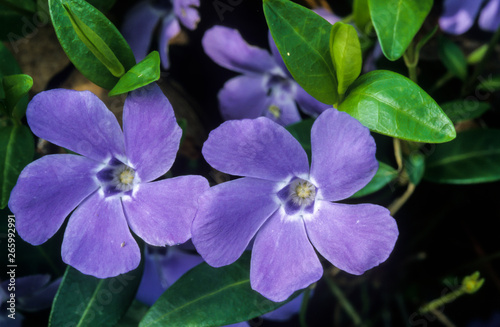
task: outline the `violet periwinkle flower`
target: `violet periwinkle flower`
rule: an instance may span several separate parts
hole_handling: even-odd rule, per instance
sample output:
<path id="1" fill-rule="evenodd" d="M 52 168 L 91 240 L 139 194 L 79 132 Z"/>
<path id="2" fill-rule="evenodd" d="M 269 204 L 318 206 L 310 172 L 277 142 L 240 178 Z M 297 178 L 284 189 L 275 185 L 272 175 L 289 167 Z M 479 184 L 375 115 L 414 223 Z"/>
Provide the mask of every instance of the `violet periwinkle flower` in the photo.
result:
<path id="1" fill-rule="evenodd" d="M 67 225 L 62 246 L 62 260 L 84 273 L 100 278 L 106 278 L 130 271 L 138 266 L 141 256 L 139 247 L 129 229 L 149 244 L 160 246 L 183 243 L 191 237 L 190 228 L 196 209 L 197 197 L 209 187 L 205 178 L 198 176 L 184 176 L 152 182 L 167 172 L 174 162 L 181 138 L 181 129 L 177 124 L 171 104 L 155 83 L 130 93 L 125 102 L 123 116 L 123 133 L 115 117 L 92 92 L 57 89 L 38 93 L 28 105 L 27 120 L 31 129 L 37 136 L 82 155 L 64 154 L 47 155 L 31 163 L 22 171 L 9 199 L 9 207 L 16 216 L 17 231 L 24 240 L 34 245 L 42 244 L 56 233 L 69 214 L 73 211 Z"/>
<path id="2" fill-rule="evenodd" d="M 486 31 L 494 32 L 500 25 L 500 0 L 491 0 L 487 1 L 481 0 L 445 0 L 443 13 L 439 20 L 439 24 L 442 30 L 448 33 L 458 35 L 467 32 L 473 25 L 477 15 L 479 14 L 479 27 Z M 483 9 L 480 11 L 482 4 L 487 2 Z"/>
<path id="3" fill-rule="evenodd" d="M 189 253 L 176 247 L 157 248 L 146 246 L 145 257 L 144 271 L 136 297 L 140 301 L 150 306 L 156 302 L 163 292 L 167 290 L 173 283 L 189 270 L 203 262 L 202 257 L 198 255 Z M 302 293 L 291 301 L 275 310 L 264 315 L 262 317 L 269 320 L 278 321 L 286 321 L 299 312 L 303 296 Z M 248 327 L 249 323 L 244 322 L 236 324 L 229 325 L 233 327 L 237 326 Z"/>
<path id="4" fill-rule="evenodd" d="M 129 44 L 138 62 L 145 58 L 149 51 L 154 33 L 159 23 L 161 23 L 159 30 L 158 41 L 159 50 L 161 61 L 163 68 L 168 69 L 170 65 L 168 50 L 169 41 L 181 32 L 181 24 L 190 30 L 195 30 L 200 19 L 197 7 L 201 6 L 199 0 L 146 0 L 140 2 L 131 8 L 125 17 L 121 32 Z"/>
<path id="5" fill-rule="evenodd" d="M 243 74 L 228 80 L 218 94 L 219 105 L 221 114 L 224 120 L 251 118 L 256 118 L 260 116 L 265 116 L 282 125 L 287 125 L 302 120 L 297 107 L 297 103 L 304 112 L 315 117 L 331 106 L 321 103 L 310 95 L 294 81 L 284 64 L 272 38 L 269 33 L 269 42 L 272 52 L 272 56 L 268 51 L 258 47 L 252 46 L 245 42 L 237 30 L 221 26 L 214 26 L 206 32 L 202 40 L 203 49 L 211 59 L 224 68 Z"/>
<path id="6" fill-rule="evenodd" d="M 314 122 L 311 133 L 312 156 L 310 168 L 306 153 L 296 139 L 281 126 L 264 117 L 252 120 L 228 121 L 211 132 L 202 149 L 204 157 L 211 166 L 223 172 L 244 177 L 217 185 L 205 192 L 199 199 L 199 208 L 192 225 L 192 242 L 208 264 L 217 267 L 231 264 L 241 255 L 251 240 L 255 236 L 252 253 L 250 277 L 252 288 L 273 301 L 283 301 L 295 291 L 306 287 L 321 278 L 323 270 L 314 248 L 336 267 L 349 273 L 358 275 L 386 260 L 392 251 L 398 235 L 397 225 L 386 208 L 371 204 L 348 205 L 335 202 L 347 198 L 367 184 L 375 174 L 378 164 L 375 155 L 375 143 L 368 129 L 347 114 L 332 108 L 325 111 Z"/>

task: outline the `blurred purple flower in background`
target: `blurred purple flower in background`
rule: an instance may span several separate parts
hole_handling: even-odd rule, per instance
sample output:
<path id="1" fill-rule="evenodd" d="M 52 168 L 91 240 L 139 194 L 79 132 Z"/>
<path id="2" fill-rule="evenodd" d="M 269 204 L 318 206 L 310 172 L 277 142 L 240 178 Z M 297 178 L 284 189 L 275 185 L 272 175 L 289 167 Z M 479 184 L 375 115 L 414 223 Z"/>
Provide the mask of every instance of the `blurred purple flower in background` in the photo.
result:
<path id="1" fill-rule="evenodd" d="M 168 69 L 170 65 L 168 53 L 168 46 L 171 39 L 180 33 L 181 29 L 180 24 L 191 30 L 195 30 L 200 19 L 197 7 L 201 6 L 199 0 L 146 0 L 139 3 L 132 7 L 125 17 L 121 32 L 129 44 L 138 62 L 144 59 L 149 51 L 154 33 L 159 23 L 161 23 L 159 31 L 158 41 L 159 51 L 163 68 Z"/>
<path id="2" fill-rule="evenodd" d="M 51 307 L 53 299 L 61 281 L 61 277 L 50 283 L 50 275 L 29 275 L 31 276 L 20 277 L 16 278 L 15 285 L 15 292 L 9 291 L 9 280 L 3 281 L 0 287 L 0 325 L 4 327 L 15 326 L 22 326 L 22 322 L 24 318 L 17 310 L 28 312 L 34 312 L 46 309 Z M 6 316 L 12 312 L 8 309 L 12 306 L 6 301 L 10 300 L 10 294 L 15 294 L 14 311 L 15 320 Z"/>
<path id="3" fill-rule="evenodd" d="M 487 1 L 481 0 L 445 0 L 443 12 L 439 20 L 439 24 L 442 30 L 448 33 L 458 35 L 467 32 L 473 25 L 478 14 L 479 13 L 479 27 L 486 31 L 494 32 L 500 25 L 500 0 L 491 0 Z M 481 5 L 486 2 L 486 4 L 480 13 Z"/>
<path id="4" fill-rule="evenodd" d="M 205 178 L 198 176 L 185 176 L 152 182 L 167 172 L 174 162 L 179 145 L 182 132 L 176 121 L 173 110 L 168 100 L 155 83 L 130 93 L 125 102 L 123 116 L 123 133 L 114 115 L 93 93 L 59 89 L 42 92 L 34 97 L 27 108 L 27 118 L 30 128 L 37 136 L 82 155 L 64 154 L 47 155 L 27 166 L 22 172 L 11 194 L 9 207 L 16 216 L 18 233 L 26 241 L 37 246 L 54 235 L 72 211 L 64 236 L 62 247 L 62 260 L 84 273 L 101 278 L 106 278 L 130 271 L 138 266 L 141 256 L 139 248 L 128 228 L 149 244 L 160 246 L 183 243 L 191 237 L 190 227 L 197 207 L 197 197 L 209 187 Z"/>
<path id="5" fill-rule="evenodd" d="M 179 278 L 190 269 L 203 262 L 203 260 L 201 256 L 184 251 L 178 247 L 172 247 L 160 248 L 147 246 L 145 253 L 145 262 L 143 274 L 136 298 L 145 304 L 152 306 L 161 295 L 165 291 Z M 275 321 L 286 321 L 299 312 L 303 296 L 303 293 L 291 301 L 277 309 L 262 316 L 263 318 Z M 239 326 L 244 327 L 248 327 L 249 323 L 243 322 L 237 324 L 229 325 L 233 327 Z"/>
<path id="6" fill-rule="evenodd" d="M 202 151 L 205 158 L 212 167 L 226 173 L 245 177 L 220 184 L 211 188 L 200 197 L 198 211 L 193 222 L 192 233 L 193 244 L 208 264 L 218 267 L 230 264 L 239 258 L 251 240 L 255 236 L 251 261 L 250 277 L 252 288 L 273 301 L 283 301 L 295 291 L 306 287 L 321 278 L 323 270 L 314 248 L 335 266 L 349 273 L 358 275 L 386 260 L 392 251 L 398 235 L 397 225 L 386 208 L 370 204 L 350 205 L 330 202 L 346 199 L 366 185 L 373 178 L 378 166 L 375 156 L 375 143 L 368 129 L 347 114 L 332 108 L 323 112 L 315 121 L 311 132 L 312 160 L 310 169 L 307 154 L 295 138 L 282 127 L 266 118 L 226 122 L 210 133 Z"/>
<path id="7" fill-rule="evenodd" d="M 206 54 L 219 65 L 230 70 L 244 74 L 228 80 L 218 94 L 219 104 L 221 114 L 224 120 L 251 118 L 256 118 L 260 116 L 265 116 L 282 125 L 286 125 L 300 121 L 301 117 L 297 108 L 297 103 L 304 112 L 312 116 L 316 116 L 331 106 L 321 103 L 308 94 L 305 90 L 294 81 L 287 69 L 270 35 L 269 40 L 272 56 L 267 50 L 247 44 L 237 30 L 221 26 L 214 26 L 205 33 L 202 42 Z"/>

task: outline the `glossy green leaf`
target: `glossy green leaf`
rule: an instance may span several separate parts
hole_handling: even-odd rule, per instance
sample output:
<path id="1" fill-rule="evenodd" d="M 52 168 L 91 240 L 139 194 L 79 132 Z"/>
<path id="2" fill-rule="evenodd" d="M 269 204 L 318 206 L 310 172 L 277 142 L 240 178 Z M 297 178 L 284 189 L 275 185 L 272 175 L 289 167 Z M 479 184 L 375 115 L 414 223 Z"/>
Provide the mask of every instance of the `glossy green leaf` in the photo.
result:
<path id="1" fill-rule="evenodd" d="M 479 117 L 491 108 L 490 104 L 485 102 L 481 102 L 476 100 L 457 100 L 448 102 L 441 105 L 441 107 L 454 124 L 459 122 L 477 118 Z"/>
<path id="2" fill-rule="evenodd" d="M 381 189 L 396 178 L 398 175 L 398 171 L 391 167 L 391 166 L 379 161 L 379 165 L 378 169 L 376 173 L 370 182 L 363 188 L 350 197 L 352 198 L 356 198 L 368 195 L 377 191 Z"/>
<path id="3" fill-rule="evenodd" d="M 294 137 L 299 142 L 306 152 L 310 160 L 311 158 L 311 131 L 313 124 L 315 120 L 311 118 L 287 126 L 285 127 Z"/>
<path id="4" fill-rule="evenodd" d="M 404 76 L 390 71 L 376 70 L 363 75 L 352 84 L 345 99 L 337 109 L 348 113 L 373 131 L 390 136 L 412 141 L 432 143 L 446 142 L 455 138 L 456 134 L 453 124 L 434 100 L 416 84 Z"/>
<path id="5" fill-rule="evenodd" d="M 500 130 L 488 129 L 490 130 L 472 130 L 463 132 L 458 134 L 456 140 L 446 144 L 437 145 L 432 153 L 427 159 L 426 164 L 427 166 L 424 178 L 433 182 L 455 184 L 468 184 L 497 181 L 500 180 Z"/>
<path id="6" fill-rule="evenodd" d="M 383 52 L 386 57 L 392 61 L 399 59 L 404 53 L 418 31 L 421 27 L 433 4 L 433 0 L 368 0 L 371 18 Z"/>
<path id="7" fill-rule="evenodd" d="M 124 70 L 123 72 L 127 71 L 135 65 L 135 58 L 129 46 L 115 26 L 98 10 L 83 0 L 49 0 L 50 14 L 57 36 L 62 47 L 76 68 L 90 80 L 103 88 L 112 89 L 120 79 L 114 75 L 119 75 L 121 71 L 110 53 L 114 55 Z M 110 62 L 102 63 L 103 56 Z M 71 15 L 67 14 L 69 8 Z M 78 29 L 75 30 L 75 23 Z M 78 24 L 75 16 L 79 20 Z M 100 58 L 96 57 L 96 52 Z"/>
<path id="8" fill-rule="evenodd" d="M 160 57 L 158 51 L 153 51 L 140 62 L 133 67 L 124 75 L 120 79 L 113 89 L 109 92 L 109 96 L 113 96 L 129 92 L 156 81 L 160 78 Z"/>
<path id="9" fill-rule="evenodd" d="M 425 156 L 419 152 L 416 152 L 409 155 L 406 159 L 405 166 L 406 172 L 408 175 L 410 182 L 415 185 L 418 185 L 422 179 L 425 171 Z"/>
<path id="10" fill-rule="evenodd" d="M 21 74 L 22 72 L 17 62 L 14 57 L 8 49 L 0 42 L 0 77 L 8 75 Z"/>
<path id="11" fill-rule="evenodd" d="M 362 55 L 361 48 L 357 32 L 353 26 L 341 22 L 337 22 L 332 27 L 330 37 L 330 52 L 333 65 L 336 72 L 338 87 L 338 93 L 341 99 L 348 87 L 354 82 L 361 72 L 362 66 Z"/>
<path id="12" fill-rule="evenodd" d="M 33 160 L 34 152 L 34 140 L 30 131 L 26 126 L 18 125 L 12 126 L 8 125 L 0 127 L 0 172 L 1 176 L 0 181 L 0 208 L 2 209 L 6 207 L 10 196 L 10 192 L 16 183 L 19 175 L 23 168 Z"/>
<path id="13" fill-rule="evenodd" d="M 367 33 L 367 26 L 371 23 L 371 19 L 368 4 L 368 0 L 354 0 L 353 3 L 353 19 L 355 24 L 363 33 Z"/>
<path id="14" fill-rule="evenodd" d="M 271 34 L 288 69 L 295 79 L 307 92 L 320 101 L 329 104 L 336 104 L 338 100 L 336 75 L 330 55 L 329 44 L 331 24 L 311 10 L 287 0 L 264 0 L 264 12 Z"/>
<path id="15" fill-rule="evenodd" d="M 21 74 L 16 75 L 3 76 L 3 88 L 5 93 L 6 101 L 7 108 L 14 119 L 20 120 L 25 114 L 27 108 L 28 102 L 28 93 L 33 85 L 33 79 L 29 75 Z"/>
<path id="16" fill-rule="evenodd" d="M 206 326 L 222 326 L 252 319 L 263 314 L 276 309 L 288 301 L 276 303 L 265 298 L 250 287 L 249 273 L 250 269 L 250 253 L 245 252 L 240 259 L 231 265 L 218 268 L 211 267 L 206 263 L 200 264 L 186 273 L 168 289 L 161 296 L 148 312 L 141 322 L 139 327 L 162 326 L 177 327 L 195 326 L 199 327 Z"/>
<path id="17" fill-rule="evenodd" d="M 141 279 L 143 266 L 141 264 L 138 268 L 128 273 L 111 278 L 101 279 L 86 275 L 69 266 L 67 268 L 54 300 L 49 320 L 49 326 L 77 326 L 81 327 L 88 326 L 112 326 L 116 324 L 132 303 Z"/>
<path id="18" fill-rule="evenodd" d="M 439 56 L 445 67 L 453 74 L 462 80 L 465 80 L 467 76 L 467 60 L 464 54 L 461 49 L 457 45 L 447 38 L 441 37 L 439 41 Z"/>

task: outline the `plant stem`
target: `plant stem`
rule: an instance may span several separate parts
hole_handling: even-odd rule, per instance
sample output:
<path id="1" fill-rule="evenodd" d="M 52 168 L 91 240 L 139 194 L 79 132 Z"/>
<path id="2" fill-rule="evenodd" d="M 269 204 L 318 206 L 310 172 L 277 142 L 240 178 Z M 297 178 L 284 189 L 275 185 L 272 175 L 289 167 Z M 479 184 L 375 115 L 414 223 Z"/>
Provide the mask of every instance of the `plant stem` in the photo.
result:
<path id="1" fill-rule="evenodd" d="M 407 189 L 403 195 L 392 202 L 388 207 L 389 211 L 393 217 L 406 202 L 411 196 L 413 193 L 415 189 L 415 184 L 414 184 L 410 182 L 409 181 Z"/>
<path id="2" fill-rule="evenodd" d="M 349 301 L 345 296 L 342 291 L 331 278 L 327 277 L 325 279 L 331 291 L 338 300 L 340 304 L 342 307 L 350 317 L 352 320 L 355 326 L 357 326 L 361 325 L 362 320 L 352 305 Z"/>
<path id="3" fill-rule="evenodd" d="M 300 325 L 302 327 L 307 327 L 306 316 L 308 304 L 310 296 L 311 289 L 309 288 L 307 288 L 304 293 L 303 298 L 300 309 L 299 317 Z"/>

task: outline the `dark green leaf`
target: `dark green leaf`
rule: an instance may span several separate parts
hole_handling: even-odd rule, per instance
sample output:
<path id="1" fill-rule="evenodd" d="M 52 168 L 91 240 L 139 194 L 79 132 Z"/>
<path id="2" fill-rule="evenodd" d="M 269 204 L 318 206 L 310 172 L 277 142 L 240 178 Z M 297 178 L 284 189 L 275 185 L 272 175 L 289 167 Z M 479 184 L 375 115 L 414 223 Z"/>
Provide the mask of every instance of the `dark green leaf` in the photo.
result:
<path id="1" fill-rule="evenodd" d="M 441 107 L 445 113 L 446 113 L 453 123 L 457 123 L 459 122 L 477 118 L 483 114 L 491 108 L 490 104 L 485 102 L 481 102 L 472 100 L 457 100 L 442 104 Z"/>
<path id="2" fill-rule="evenodd" d="M 87 0 L 88 4 L 89 3 L 100 11 L 102 12 L 106 12 L 110 10 L 113 6 L 115 4 L 116 0 Z"/>
<path id="3" fill-rule="evenodd" d="M 76 68 L 90 80 L 101 87 L 108 89 L 112 89 L 118 81 L 118 77 L 114 76 L 108 68 L 116 74 L 119 75 L 121 71 L 113 58 L 114 55 L 126 72 L 135 65 L 135 58 L 129 46 L 117 29 L 103 14 L 83 0 L 49 0 L 50 13 L 57 36 L 64 50 Z M 74 25 L 76 21 L 75 19 L 71 20 L 67 10 L 69 8 L 73 18 L 77 17 L 81 23 L 78 23 L 79 32 L 75 31 Z M 102 63 L 103 57 L 111 60 L 105 64 Z M 95 53 L 101 53 L 101 57 L 96 57 Z M 104 43 L 107 47 L 101 47 Z M 87 30 L 82 24 L 88 27 Z M 83 41 L 87 37 L 88 41 Z"/>
<path id="4" fill-rule="evenodd" d="M 368 32 L 367 29 L 368 24 L 370 24 L 371 20 L 368 4 L 368 0 L 354 0 L 353 3 L 353 19 L 355 23 L 359 30 L 363 32 L 364 34 Z"/>
<path id="5" fill-rule="evenodd" d="M 336 104 L 338 100 L 336 75 L 330 55 L 329 44 L 331 24 L 312 11 L 288 0 L 264 0 L 264 13 L 273 38 L 287 67 L 294 78 L 307 92 L 320 101 L 329 104 Z"/>
<path id="6" fill-rule="evenodd" d="M 405 163 L 405 168 L 409 178 L 410 182 L 415 185 L 419 184 L 424 174 L 425 170 L 425 156 L 418 152 L 409 155 Z"/>
<path id="7" fill-rule="evenodd" d="M 126 313 L 125 313 L 115 327 L 137 327 L 142 319 L 149 309 L 149 306 L 146 305 L 137 300 L 134 300 L 128 309 Z"/>
<path id="8" fill-rule="evenodd" d="M 20 68 L 17 62 L 13 56 L 7 48 L 0 41 L 0 77 L 8 75 L 20 74 L 22 73 Z"/>
<path id="9" fill-rule="evenodd" d="M 7 41 L 14 42 L 27 36 L 28 32 L 32 32 L 31 27 L 28 29 L 26 24 L 26 20 L 29 21 L 29 15 L 21 13 L 19 10 L 0 4 L 0 41 Z"/>
<path id="10" fill-rule="evenodd" d="M 362 57 L 361 48 L 357 32 L 356 31 L 353 26 L 341 22 L 337 22 L 332 27 L 330 37 L 330 51 L 331 57 L 336 74 L 338 83 L 338 93 L 341 99 L 348 87 L 354 82 L 361 72 L 362 66 Z"/>
<path id="11" fill-rule="evenodd" d="M 500 180 L 500 130 L 491 130 L 472 130 L 464 132 L 458 134 L 456 140 L 449 143 L 436 146 L 434 152 L 427 158 L 426 165 L 425 179 L 435 182 L 441 183 L 458 184 L 468 184 L 497 181 Z"/>
<path id="12" fill-rule="evenodd" d="M 338 109 L 348 113 L 373 131 L 390 136 L 412 141 L 434 143 L 446 142 L 455 138 L 456 134 L 453 124 L 433 99 L 415 83 L 403 76 L 393 72 L 381 70 L 376 70 L 363 75 L 352 84 L 345 99 L 340 105 Z"/>
<path id="13" fill-rule="evenodd" d="M 311 158 L 311 132 L 312 126 L 315 120 L 311 118 L 286 126 L 286 128 L 292 135 L 296 139 L 297 139 L 308 155 L 309 159 Z"/>
<path id="14" fill-rule="evenodd" d="M 31 88 L 33 84 L 33 79 L 28 75 L 22 74 L 17 75 L 11 75 L 3 77 L 3 86 L 5 93 L 7 109 L 8 109 L 14 119 L 20 120 L 25 114 L 27 108 L 28 100 L 28 93 Z"/>
<path id="15" fill-rule="evenodd" d="M 9 125 L 0 127 L 0 171 L 1 175 L 0 182 L 0 208 L 2 209 L 6 207 L 10 196 L 10 192 L 16 183 L 19 175 L 23 168 L 32 161 L 34 154 L 34 142 L 33 137 L 29 129 L 25 126 L 20 125 L 10 126 Z"/>
<path id="16" fill-rule="evenodd" d="M 354 194 L 351 198 L 356 198 L 368 195 L 377 191 L 384 187 L 398 176 L 398 171 L 388 165 L 384 163 L 379 161 L 379 166 L 377 171 L 375 175 L 369 183 L 363 188 Z"/>
<path id="17" fill-rule="evenodd" d="M 393 61 L 399 59 L 404 53 L 420 28 L 431 9 L 433 4 L 433 0 L 368 0 L 371 18 L 383 52 L 388 59 Z"/>
<path id="18" fill-rule="evenodd" d="M 141 279 L 143 266 L 141 264 L 138 268 L 128 273 L 120 275 L 116 277 L 104 279 L 99 279 L 92 276 L 86 275 L 69 266 L 67 268 L 54 300 L 49 320 L 49 326 L 77 326 L 81 327 L 88 326 L 111 326 L 115 325 L 128 309 L 134 298 Z"/>
<path id="19" fill-rule="evenodd" d="M 202 263 L 186 273 L 168 289 L 162 295 L 151 308 L 141 322 L 139 327 L 159 326 L 180 327 L 195 326 L 199 327 L 206 326 L 222 326 L 252 319 L 265 313 L 276 309 L 288 301 L 277 303 L 270 301 L 251 289 L 249 277 L 250 265 L 250 253 L 245 252 L 240 259 L 231 265 L 218 268 L 211 267 L 206 263 Z"/>
<path id="20" fill-rule="evenodd" d="M 441 60 L 447 69 L 453 74 L 462 80 L 465 80 L 467 76 L 467 61 L 465 56 L 461 49 L 457 45 L 447 38 L 441 37 L 439 41 L 439 56 Z"/>
<path id="21" fill-rule="evenodd" d="M 492 92 L 499 91 L 500 89 L 500 76 L 494 76 L 490 74 L 487 79 L 485 79 L 480 76 L 478 77 L 480 80 L 480 82 L 476 89 L 483 91 Z"/>
<path id="22" fill-rule="evenodd" d="M 109 92 L 109 96 L 113 96 L 129 92 L 156 81 L 160 78 L 160 57 L 158 51 L 153 51 L 140 62 L 133 67 L 124 75 L 120 79 L 113 89 Z"/>

